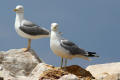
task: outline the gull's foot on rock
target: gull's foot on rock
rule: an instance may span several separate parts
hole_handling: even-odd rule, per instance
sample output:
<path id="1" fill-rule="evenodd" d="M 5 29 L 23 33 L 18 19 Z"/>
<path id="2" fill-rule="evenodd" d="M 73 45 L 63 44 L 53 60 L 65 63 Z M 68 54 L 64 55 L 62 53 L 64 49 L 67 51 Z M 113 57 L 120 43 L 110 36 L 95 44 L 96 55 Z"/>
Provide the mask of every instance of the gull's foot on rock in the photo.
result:
<path id="1" fill-rule="evenodd" d="M 23 48 L 21 49 L 25 52 L 29 51 L 29 49 L 27 48 Z"/>

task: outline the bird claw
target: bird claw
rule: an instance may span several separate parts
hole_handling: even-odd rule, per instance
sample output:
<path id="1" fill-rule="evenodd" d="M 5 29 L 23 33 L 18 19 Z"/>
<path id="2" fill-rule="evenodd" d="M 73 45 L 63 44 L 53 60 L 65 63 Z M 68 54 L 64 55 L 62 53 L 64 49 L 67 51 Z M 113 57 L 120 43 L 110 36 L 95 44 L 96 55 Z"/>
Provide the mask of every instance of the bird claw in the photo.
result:
<path id="1" fill-rule="evenodd" d="M 29 51 L 29 49 L 27 48 L 23 48 L 21 49 L 25 52 Z"/>

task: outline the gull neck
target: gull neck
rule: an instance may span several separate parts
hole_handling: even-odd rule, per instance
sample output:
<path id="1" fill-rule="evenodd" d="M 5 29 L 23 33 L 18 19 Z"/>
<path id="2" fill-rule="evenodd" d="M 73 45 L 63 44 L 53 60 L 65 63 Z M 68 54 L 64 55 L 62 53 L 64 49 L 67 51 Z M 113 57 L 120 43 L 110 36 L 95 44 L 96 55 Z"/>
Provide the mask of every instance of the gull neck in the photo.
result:
<path id="1" fill-rule="evenodd" d="M 24 18 L 24 13 L 16 13 L 16 22 L 17 20 L 20 24 Z"/>
<path id="2" fill-rule="evenodd" d="M 59 32 L 57 31 L 51 31 L 51 39 L 56 39 L 60 40 L 61 38 L 61 36 Z"/>

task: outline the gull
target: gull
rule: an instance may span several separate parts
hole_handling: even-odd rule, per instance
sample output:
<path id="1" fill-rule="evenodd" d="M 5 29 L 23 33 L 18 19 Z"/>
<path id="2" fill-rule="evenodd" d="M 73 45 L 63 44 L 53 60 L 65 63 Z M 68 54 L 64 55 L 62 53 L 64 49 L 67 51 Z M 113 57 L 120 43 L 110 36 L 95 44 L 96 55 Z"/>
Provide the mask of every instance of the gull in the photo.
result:
<path id="1" fill-rule="evenodd" d="M 20 5 L 16 6 L 16 8 L 14 10 L 16 13 L 15 25 L 15 29 L 18 34 L 19 35 L 24 38 L 27 38 L 28 40 L 28 44 L 27 48 L 23 48 L 24 51 L 28 51 L 31 47 L 31 40 L 34 39 L 42 38 L 49 37 L 49 31 L 46 29 L 37 25 L 32 22 L 28 20 L 24 19 L 24 7 L 21 5 Z"/>
<path id="2" fill-rule="evenodd" d="M 62 57 L 61 58 L 61 69 L 63 65 L 63 60 L 65 57 L 65 61 L 64 68 L 67 64 L 67 59 L 78 58 L 76 57 L 81 58 L 86 60 L 90 60 L 89 57 L 100 57 L 96 55 L 96 52 L 91 52 L 85 51 L 85 50 L 80 48 L 74 43 L 66 39 L 62 38 L 60 34 L 59 33 L 58 28 L 58 24 L 57 23 L 53 23 L 51 24 L 51 28 L 50 43 L 50 47 L 53 52 L 54 53 L 58 56 Z"/>

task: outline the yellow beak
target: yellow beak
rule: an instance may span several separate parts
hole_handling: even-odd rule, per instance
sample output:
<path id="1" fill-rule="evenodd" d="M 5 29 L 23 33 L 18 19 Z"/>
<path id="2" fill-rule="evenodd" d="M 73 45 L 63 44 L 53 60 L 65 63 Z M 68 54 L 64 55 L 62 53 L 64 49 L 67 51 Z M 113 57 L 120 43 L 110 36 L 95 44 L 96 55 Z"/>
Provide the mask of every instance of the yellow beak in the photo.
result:
<path id="1" fill-rule="evenodd" d="M 17 9 L 12 10 L 15 12 L 19 10 Z"/>

